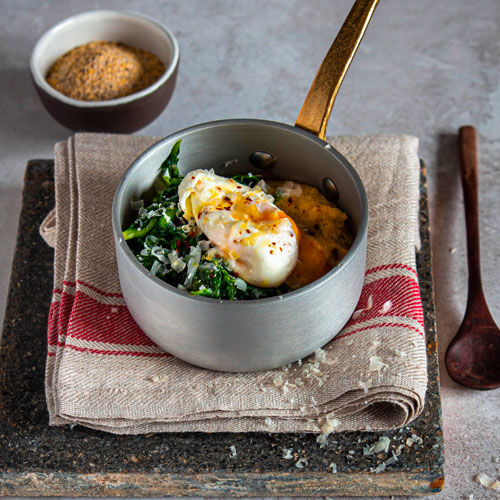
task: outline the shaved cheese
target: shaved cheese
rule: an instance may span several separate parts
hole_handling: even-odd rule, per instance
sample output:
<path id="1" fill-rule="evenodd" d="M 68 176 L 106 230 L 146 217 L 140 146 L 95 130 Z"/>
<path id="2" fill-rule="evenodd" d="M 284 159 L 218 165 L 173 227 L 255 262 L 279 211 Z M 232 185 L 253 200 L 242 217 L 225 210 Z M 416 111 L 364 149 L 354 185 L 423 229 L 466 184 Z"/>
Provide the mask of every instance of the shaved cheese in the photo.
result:
<path id="1" fill-rule="evenodd" d="M 194 278 L 198 269 L 201 258 L 201 249 L 197 246 L 193 247 L 193 245 L 190 249 L 189 259 L 187 265 L 187 272 L 185 281 L 184 286 L 188 289 L 190 289 Z"/>
<path id="2" fill-rule="evenodd" d="M 478 473 L 474 478 L 474 480 L 486 488 L 495 491 L 500 492 L 500 481 L 498 480 L 494 481 L 487 475 L 483 473 Z"/>
<path id="3" fill-rule="evenodd" d="M 373 306 L 373 299 L 372 295 L 370 295 L 367 302 L 366 310 L 370 310 Z"/>
<path id="4" fill-rule="evenodd" d="M 210 247 L 210 242 L 207 240 L 200 240 L 198 243 L 199 248 L 203 251 L 207 251 Z"/>
<path id="5" fill-rule="evenodd" d="M 326 363 L 327 361 L 326 351 L 325 351 L 322 349 L 318 349 L 313 353 L 315 354 L 315 358 L 318 362 L 322 363 Z"/>
<path id="6" fill-rule="evenodd" d="M 267 193 L 268 191 L 268 187 L 264 179 L 262 179 L 258 181 L 254 187 L 255 190 L 255 188 L 259 188 L 263 191 Z"/>
<path id="7" fill-rule="evenodd" d="M 147 235 L 145 239 L 145 243 L 149 244 L 150 246 L 155 244 L 158 242 L 158 238 L 156 236 L 152 235 Z"/>
<path id="8" fill-rule="evenodd" d="M 386 467 L 385 463 L 382 463 L 378 465 L 377 466 L 375 469 L 371 469 L 372 472 L 376 473 L 376 474 L 384 471 Z"/>
<path id="9" fill-rule="evenodd" d="M 302 387 L 304 386 L 304 382 L 299 378 L 295 378 L 295 380 L 294 381 L 297 387 Z"/>
<path id="10" fill-rule="evenodd" d="M 269 427 L 273 427 L 275 424 L 275 422 L 270 418 L 268 417 L 264 419 L 264 421 L 265 425 Z"/>
<path id="11" fill-rule="evenodd" d="M 380 376 L 380 372 L 388 368 L 390 366 L 386 364 L 385 364 L 379 356 L 372 356 L 371 358 L 370 356 L 370 361 L 369 370 L 372 371 L 377 371 Z"/>
<path id="12" fill-rule="evenodd" d="M 167 254 L 170 261 L 172 267 L 176 272 L 180 272 L 186 267 L 186 263 L 179 257 L 177 251 L 173 250 Z"/>
<path id="13" fill-rule="evenodd" d="M 153 276 L 157 276 L 156 275 L 162 266 L 162 264 L 157 260 L 155 260 L 152 265 L 150 272 Z"/>
<path id="14" fill-rule="evenodd" d="M 326 419 L 326 423 L 322 426 L 321 430 L 323 434 L 327 436 L 337 427 L 341 424 L 340 420 L 336 418 L 332 418 L 328 417 Z"/>
<path id="15" fill-rule="evenodd" d="M 288 448 L 290 449 L 284 448 L 283 449 L 283 458 L 288 460 L 293 458 L 293 448 Z"/>
<path id="16" fill-rule="evenodd" d="M 337 473 L 337 465 L 334 463 L 332 463 L 328 466 L 332 469 L 332 473 Z"/>
<path id="17" fill-rule="evenodd" d="M 236 288 L 240 289 L 238 290 L 246 291 L 247 287 L 247 283 L 242 279 L 240 278 L 236 278 L 235 283 Z"/>
<path id="18" fill-rule="evenodd" d="M 299 468 L 303 468 L 305 467 L 303 466 L 308 464 L 308 460 L 305 458 L 301 458 L 295 463 L 295 467 Z"/>
<path id="19" fill-rule="evenodd" d="M 423 439 L 415 434 L 412 434 L 411 437 L 414 443 L 421 444 L 423 444 Z"/>
<path id="20" fill-rule="evenodd" d="M 385 302 L 382 307 L 379 311 L 380 314 L 386 314 L 392 307 L 392 302 L 393 301 L 389 300 Z"/>
<path id="21" fill-rule="evenodd" d="M 493 480 L 487 475 L 483 473 L 478 473 L 474 478 L 474 480 L 483 486 L 487 488 L 493 483 Z"/>
<path id="22" fill-rule="evenodd" d="M 357 309 L 359 310 L 355 310 L 352 316 L 353 321 L 354 320 L 357 320 L 360 316 L 363 313 L 364 309 Z"/>
<path id="23" fill-rule="evenodd" d="M 195 228 L 197 228 L 195 219 L 190 219 L 185 225 L 181 226 L 181 228 L 183 231 L 183 232 L 187 234 L 195 230 Z"/>
<path id="24" fill-rule="evenodd" d="M 236 447 L 233 445 L 230 446 L 231 453 L 231 457 L 235 457 L 237 454 Z"/>
<path id="25" fill-rule="evenodd" d="M 165 254 L 165 250 L 163 247 L 159 246 L 155 246 L 151 248 L 151 255 L 153 256 L 163 263 L 167 263 L 167 258 Z"/>
<path id="26" fill-rule="evenodd" d="M 286 181 L 284 184 L 276 189 L 275 194 L 284 198 L 296 196 L 300 196 L 302 193 L 302 189 L 300 185 L 295 183 L 292 181 Z"/>
<path id="27" fill-rule="evenodd" d="M 495 491 L 500 492 L 500 481 L 498 480 L 497 480 L 490 485 L 490 489 L 494 490 Z"/>
<path id="28" fill-rule="evenodd" d="M 368 393 L 368 390 L 373 386 L 372 382 L 372 378 L 370 378 L 366 381 L 360 381 L 359 383 L 360 387 L 364 390 L 365 393 Z"/>
<path id="29" fill-rule="evenodd" d="M 398 458 L 396 454 L 392 450 L 392 456 L 384 462 L 385 466 L 390 465 L 398 461 Z"/>
<path id="30" fill-rule="evenodd" d="M 327 435 L 323 434 L 319 434 L 316 439 L 316 441 L 319 445 L 320 443 L 320 447 L 324 447 L 327 443 L 328 442 L 328 438 Z"/>
<path id="31" fill-rule="evenodd" d="M 328 437 L 334 430 L 334 429 L 340 425 L 340 420 L 336 418 L 330 418 L 330 416 L 326 416 L 326 422 L 321 427 L 321 434 L 318 435 L 316 441 L 320 446 L 321 448 L 325 446 L 328 441 Z"/>
<path id="32" fill-rule="evenodd" d="M 373 298 L 371 294 L 368 299 L 366 308 L 362 308 L 354 311 L 352 318 L 353 320 L 357 320 L 361 315 L 364 311 L 369 311 L 373 306 Z"/>
<path id="33" fill-rule="evenodd" d="M 367 456 L 379 453 L 383 451 L 387 454 L 391 440 L 386 436 L 381 436 L 377 442 L 370 446 L 364 447 L 363 452 L 365 456 Z"/>

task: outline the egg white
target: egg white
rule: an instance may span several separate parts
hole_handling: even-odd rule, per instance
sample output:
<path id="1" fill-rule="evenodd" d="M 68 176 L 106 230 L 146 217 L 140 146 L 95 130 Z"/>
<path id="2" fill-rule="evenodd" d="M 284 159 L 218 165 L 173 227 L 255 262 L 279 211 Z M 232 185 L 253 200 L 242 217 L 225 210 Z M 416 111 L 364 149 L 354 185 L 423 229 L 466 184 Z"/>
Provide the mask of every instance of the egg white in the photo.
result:
<path id="1" fill-rule="evenodd" d="M 193 218 L 199 228 L 211 242 L 218 256 L 222 258 L 235 273 L 250 284 L 262 287 L 275 287 L 281 285 L 294 269 L 298 255 L 298 241 L 291 220 L 279 209 L 274 205 L 272 196 L 268 195 L 258 187 L 251 188 L 230 179 L 216 175 L 213 171 L 200 169 L 188 173 L 179 186 L 179 203 L 186 219 Z"/>

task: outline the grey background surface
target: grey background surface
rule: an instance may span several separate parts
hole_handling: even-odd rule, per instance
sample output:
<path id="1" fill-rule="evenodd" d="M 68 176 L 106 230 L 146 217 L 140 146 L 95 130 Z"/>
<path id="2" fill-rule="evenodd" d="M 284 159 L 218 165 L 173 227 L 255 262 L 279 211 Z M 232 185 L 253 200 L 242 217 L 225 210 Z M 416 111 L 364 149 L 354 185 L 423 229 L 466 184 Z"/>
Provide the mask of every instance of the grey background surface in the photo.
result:
<path id="1" fill-rule="evenodd" d="M 500 251 L 499 242 L 500 180 L 500 2 L 496 0 L 381 0 L 368 31 L 341 89 L 327 134 L 410 133 L 420 137 L 420 155 L 428 164 L 440 357 L 462 320 L 466 299 L 467 275 L 461 186 L 458 174 L 457 128 L 469 123 L 478 127 L 480 142 L 480 207 L 483 281 L 491 311 L 500 324 Z M 32 87 L 28 71 L 29 54 L 38 37 L 54 23 L 70 15 L 95 8 L 123 8 L 147 13 L 168 25 L 177 36 L 182 53 L 177 89 L 166 111 L 140 134 L 163 136 L 190 125 L 211 120 L 240 117 L 261 118 L 293 123 L 318 67 L 351 6 L 353 0 L 168 0 L 164 1 L 0 0 L 0 259 L 0 320 L 3 316 L 21 199 L 24 168 L 29 158 L 52 158 L 54 144 L 70 135 L 44 111 Z M 498 478 L 492 457 L 500 455 L 500 391 L 476 392 L 456 386 L 441 365 L 446 451 L 446 487 L 435 499 L 498 498 L 473 482 L 473 476 L 481 471 Z"/>

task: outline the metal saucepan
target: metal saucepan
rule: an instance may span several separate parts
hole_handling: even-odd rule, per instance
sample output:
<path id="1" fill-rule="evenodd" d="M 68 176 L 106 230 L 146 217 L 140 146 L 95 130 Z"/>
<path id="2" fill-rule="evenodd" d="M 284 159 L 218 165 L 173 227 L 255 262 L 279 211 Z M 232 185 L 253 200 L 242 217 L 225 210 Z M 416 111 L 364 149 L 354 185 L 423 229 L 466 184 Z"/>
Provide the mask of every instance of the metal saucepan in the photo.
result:
<path id="1" fill-rule="evenodd" d="M 191 127 L 166 137 L 139 156 L 127 171 L 117 189 L 113 204 L 113 225 L 120 282 L 123 295 L 130 312 L 141 329 L 158 345 L 179 358 L 198 366 L 225 371 L 254 371 L 275 368 L 307 356 L 331 340 L 348 321 L 358 302 L 364 279 L 368 214 L 367 197 L 361 181 L 355 170 L 343 156 L 324 141 L 327 124 L 337 92 L 379 0 L 357 0 L 321 66 L 300 112 L 295 127 L 270 121 L 245 119 L 217 121 Z M 122 231 L 133 218 L 129 206 L 130 200 L 139 198 L 152 187 L 160 165 L 177 139 L 182 139 L 181 155 L 178 167 L 183 174 L 198 168 L 214 169 L 220 176 L 259 170 L 248 159 L 256 151 L 264 151 L 279 159 L 271 170 L 272 176 L 308 183 L 321 190 L 347 212 L 355 235 L 352 247 L 340 263 L 320 279 L 305 287 L 281 296 L 248 301 L 223 301 L 189 295 L 151 275 L 135 258 L 122 236 Z"/>

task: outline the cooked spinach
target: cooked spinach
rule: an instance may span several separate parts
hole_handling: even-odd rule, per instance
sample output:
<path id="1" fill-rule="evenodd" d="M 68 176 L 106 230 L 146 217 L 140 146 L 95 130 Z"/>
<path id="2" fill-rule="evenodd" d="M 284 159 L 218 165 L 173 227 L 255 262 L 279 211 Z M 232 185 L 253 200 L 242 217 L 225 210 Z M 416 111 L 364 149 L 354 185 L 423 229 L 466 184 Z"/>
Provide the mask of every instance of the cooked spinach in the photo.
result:
<path id="1" fill-rule="evenodd" d="M 231 271 L 223 260 L 216 256 L 207 238 L 197 227 L 194 220 L 189 221 L 185 219 L 179 205 L 178 187 L 184 177 L 180 175 L 177 165 L 179 157 L 181 139 L 174 144 L 168 156 L 160 166 L 158 176 L 155 181 L 156 195 L 149 206 L 140 208 L 136 218 L 123 234 L 136 258 L 154 275 L 172 285 L 196 295 L 218 299 L 239 300 L 256 299 L 279 295 L 291 290 L 285 284 L 275 288 L 261 288 L 248 284 Z M 232 177 L 235 181 L 252 187 L 260 181 L 263 176 L 250 174 L 237 174 Z"/>

